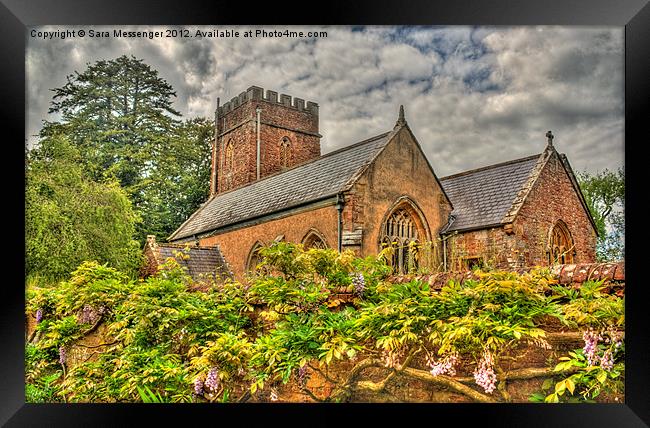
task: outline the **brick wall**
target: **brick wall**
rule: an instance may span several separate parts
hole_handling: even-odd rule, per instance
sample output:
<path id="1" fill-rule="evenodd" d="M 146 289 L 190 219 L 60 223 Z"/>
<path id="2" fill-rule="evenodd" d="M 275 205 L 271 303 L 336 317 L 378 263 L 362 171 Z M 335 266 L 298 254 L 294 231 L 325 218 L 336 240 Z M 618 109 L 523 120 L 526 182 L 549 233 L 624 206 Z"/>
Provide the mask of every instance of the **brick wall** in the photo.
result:
<path id="1" fill-rule="evenodd" d="M 551 228 L 560 220 L 565 222 L 574 241 L 576 253 L 574 257 L 574 263 L 590 263 L 595 261 L 596 234 L 573 186 L 557 154 L 555 152 L 549 160 L 520 210 L 513 224 L 514 233 L 531 248 L 526 257 L 528 265 L 542 265 L 547 264 L 546 246 Z"/>
<path id="2" fill-rule="evenodd" d="M 334 205 L 295 214 L 284 218 L 283 218 L 201 239 L 200 245 L 209 246 L 219 244 L 224 258 L 229 264 L 236 279 L 243 280 L 249 255 L 252 248 L 259 241 L 268 245 L 280 235 L 284 235 L 284 240 L 290 242 L 300 242 L 312 228 L 316 229 L 325 239 L 328 248 L 337 248 L 338 233 L 337 224 L 337 211 Z"/>
<path id="3" fill-rule="evenodd" d="M 318 106 L 310 101 L 305 108 L 304 101 L 284 95 L 277 102 L 277 93 L 268 90 L 265 98 L 261 88 L 252 87 L 238 98 L 219 108 L 217 121 L 219 136 L 216 149 L 214 166 L 217 170 L 217 193 L 239 187 L 256 180 L 257 176 L 257 118 L 256 109 L 260 107 L 260 178 L 281 170 L 280 159 L 280 144 L 284 136 L 290 139 L 291 151 L 287 168 L 320 156 L 320 144 Z M 234 165 L 232 169 L 225 168 L 226 160 L 225 148 L 230 140 L 234 146 Z"/>

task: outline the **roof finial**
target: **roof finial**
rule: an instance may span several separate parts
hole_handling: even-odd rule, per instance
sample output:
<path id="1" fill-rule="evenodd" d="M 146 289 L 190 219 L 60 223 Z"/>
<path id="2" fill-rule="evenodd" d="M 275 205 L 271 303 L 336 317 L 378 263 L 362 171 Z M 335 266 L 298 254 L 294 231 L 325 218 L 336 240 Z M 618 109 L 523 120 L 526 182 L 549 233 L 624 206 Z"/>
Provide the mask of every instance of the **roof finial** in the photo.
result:
<path id="1" fill-rule="evenodd" d="M 406 121 L 404 115 L 404 109 L 403 105 L 400 105 L 399 114 L 399 116 L 395 126 L 402 126 L 406 124 Z"/>
<path id="2" fill-rule="evenodd" d="M 553 142 L 554 137 L 551 131 L 549 130 L 545 135 L 547 138 L 547 145 L 551 147 L 553 146 L 552 140 Z"/>

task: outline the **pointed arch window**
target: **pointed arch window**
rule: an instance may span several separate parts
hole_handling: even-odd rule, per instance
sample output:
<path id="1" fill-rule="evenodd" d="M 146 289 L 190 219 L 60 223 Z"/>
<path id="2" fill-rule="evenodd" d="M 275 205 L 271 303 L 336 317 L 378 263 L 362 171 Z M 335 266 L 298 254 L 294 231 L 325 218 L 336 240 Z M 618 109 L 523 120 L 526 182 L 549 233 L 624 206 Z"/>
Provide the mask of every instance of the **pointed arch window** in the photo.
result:
<path id="1" fill-rule="evenodd" d="M 282 140 L 280 144 L 280 164 L 282 168 L 286 168 L 289 166 L 291 159 L 291 142 L 289 138 L 285 136 Z"/>
<path id="2" fill-rule="evenodd" d="M 319 249 L 326 249 L 327 245 L 323 236 L 317 230 L 311 229 L 303 239 L 302 243 L 305 250 L 314 248 Z"/>
<path id="3" fill-rule="evenodd" d="M 258 264 L 262 261 L 262 257 L 258 251 L 265 246 L 259 241 L 254 244 L 249 253 L 246 263 L 246 271 L 252 273 L 256 272 Z"/>
<path id="4" fill-rule="evenodd" d="M 392 246 L 394 251 L 390 262 L 395 273 L 406 273 L 411 269 L 417 269 L 417 260 L 416 255 L 418 240 L 418 230 L 412 214 L 406 208 L 398 208 L 389 215 L 382 226 L 380 241 L 383 247 Z"/>
<path id="5" fill-rule="evenodd" d="M 232 172 L 232 171 L 234 164 L 234 149 L 232 140 L 231 141 L 230 139 L 226 145 L 224 152 L 224 170 L 227 172 Z"/>
<path id="6" fill-rule="evenodd" d="M 566 224 L 560 220 L 553 227 L 550 234 L 547 252 L 549 265 L 560 264 L 570 264 L 574 263 L 575 247 L 573 240 Z"/>

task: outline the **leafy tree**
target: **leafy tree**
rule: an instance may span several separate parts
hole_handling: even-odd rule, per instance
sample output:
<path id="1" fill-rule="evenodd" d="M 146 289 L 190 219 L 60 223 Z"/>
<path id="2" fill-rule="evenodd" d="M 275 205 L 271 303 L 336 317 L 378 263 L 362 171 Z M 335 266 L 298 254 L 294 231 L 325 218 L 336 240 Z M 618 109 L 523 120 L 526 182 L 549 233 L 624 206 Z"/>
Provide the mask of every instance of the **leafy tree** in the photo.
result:
<path id="1" fill-rule="evenodd" d="M 60 115 L 59 121 L 46 122 L 40 134 L 42 138 L 59 134 L 64 134 L 79 151 L 84 167 L 92 179 L 97 181 L 114 176 L 126 191 L 143 220 L 136 236 L 142 241 L 147 233 L 153 233 L 164 239 L 177 227 L 206 199 L 209 186 L 211 123 L 202 119 L 179 122 L 180 113 L 173 108 L 172 103 L 175 93 L 171 85 L 159 76 L 157 71 L 135 57 L 122 56 L 113 60 L 101 60 L 88 66 L 85 71 L 68 76 L 66 85 L 55 89 L 53 99 L 49 112 Z"/>
<path id="2" fill-rule="evenodd" d="M 185 121 L 175 128 L 173 138 L 168 139 L 158 152 L 151 154 L 156 164 L 150 175 L 145 181 L 146 186 L 143 190 L 145 202 L 142 206 L 143 216 L 148 222 L 144 225 L 148 234 L 154 234 L 161 239 L 166 238 L 200 206 L 209 197 L 210 163 L 210 155 L 213 132 L 214 132 L 213 122 L 202 118 L 198 118 Z"/>
<path id="3" fill-rule="evenodd" d="M 624 170 L 620 168 L 615 172 L 605 170 L 595 174 L 590 174 L 586 172 L 579 174 L 579 181 L 585 199 L 597 226 L 599 237 L 597 245 L 597 258 L 602 261 L 610 261 L 622 259 L 624 255 L 624 216 L 623 212 L 625 199 L 625 183 Z"/>
<path id="4" fill-rule="evenodd" d="M 84 260 L 97 260 L 108 263 L 124 271 L 133 272 L 139 262 L 139 244 L 132 239 L 138 219 L 127 196 L 116 181 L 95 182 L 88 177 L 80 165 L 81 156 L 78 150 L 63 137 L 54 136 L 43 140 L 38 148 L 31 151 L 27 156 L 26 185 L 26 272 L 28 277 L 38 276 L 51 280 L 64 278 Z"/>

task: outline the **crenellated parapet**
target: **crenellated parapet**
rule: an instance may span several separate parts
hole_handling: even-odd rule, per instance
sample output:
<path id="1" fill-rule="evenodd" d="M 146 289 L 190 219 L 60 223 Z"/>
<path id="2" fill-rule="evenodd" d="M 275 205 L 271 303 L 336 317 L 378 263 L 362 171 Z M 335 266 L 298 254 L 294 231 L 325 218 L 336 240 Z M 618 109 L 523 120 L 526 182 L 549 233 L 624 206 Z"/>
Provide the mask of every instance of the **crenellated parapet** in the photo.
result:
<path id="1" fill-rule="evenodd" d="M 265 91 L 262 87 L 252 86 L 218 108 L 218 115 L 221 116 L 250 101 L 265 101 L 301 111 L 317 116 L 319 112 L 319 107 L 317 103 L 310 101 L 305 102 L 305 100 L 297 97 L 293 97 L 286 94 L 278 94 L 278 92 L 270 90 Z"/>

